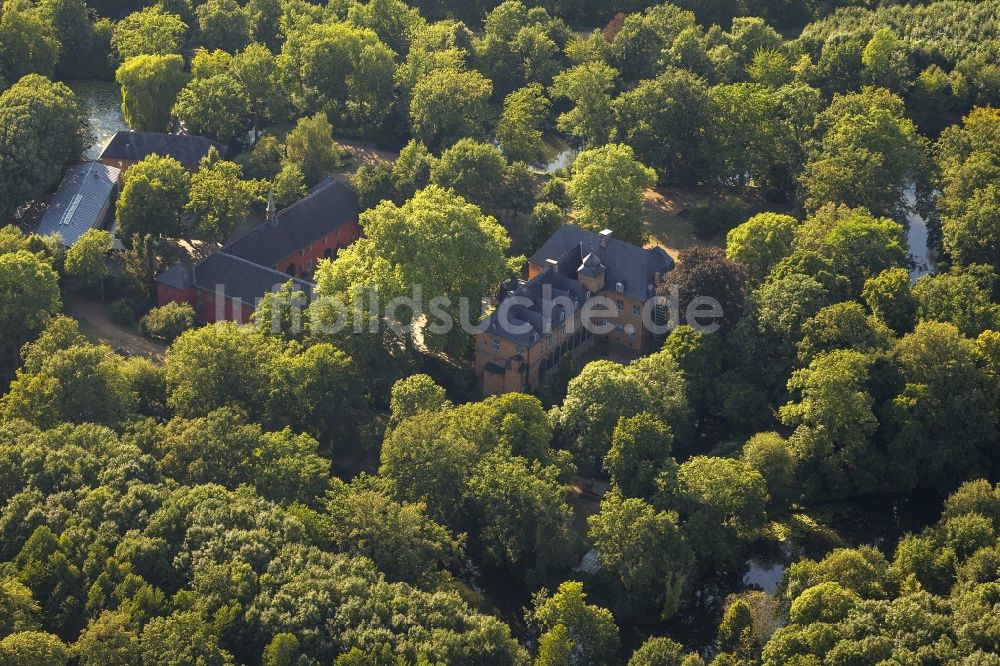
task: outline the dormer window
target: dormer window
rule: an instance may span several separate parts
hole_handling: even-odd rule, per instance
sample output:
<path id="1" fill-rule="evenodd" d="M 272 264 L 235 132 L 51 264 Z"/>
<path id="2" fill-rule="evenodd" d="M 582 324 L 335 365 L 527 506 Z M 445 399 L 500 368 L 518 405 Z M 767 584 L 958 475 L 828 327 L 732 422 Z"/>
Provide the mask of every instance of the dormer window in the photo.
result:
<path id="1" fill-rule="evenodd" d="M 617 293 L 624 293 L 624 285 L 622 282 L 618 282 L 615 287 Z"/>

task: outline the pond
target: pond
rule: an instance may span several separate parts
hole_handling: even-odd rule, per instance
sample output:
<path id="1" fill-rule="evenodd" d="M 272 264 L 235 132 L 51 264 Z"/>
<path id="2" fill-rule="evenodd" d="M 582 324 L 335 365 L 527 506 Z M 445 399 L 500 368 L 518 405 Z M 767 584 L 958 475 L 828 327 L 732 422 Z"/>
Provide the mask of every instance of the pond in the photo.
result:
<path id="1" fill-rule="evenodd" d="M 118 131 L 128 129 L 121 111 L 121 90 L 115 82 L 96 80 L 73 81 L 69 85 L 88 120 L 92 143 L 86 147 L 84 154 L 85 159 L 92 160 L 97 158 L 108 139 Z"/>

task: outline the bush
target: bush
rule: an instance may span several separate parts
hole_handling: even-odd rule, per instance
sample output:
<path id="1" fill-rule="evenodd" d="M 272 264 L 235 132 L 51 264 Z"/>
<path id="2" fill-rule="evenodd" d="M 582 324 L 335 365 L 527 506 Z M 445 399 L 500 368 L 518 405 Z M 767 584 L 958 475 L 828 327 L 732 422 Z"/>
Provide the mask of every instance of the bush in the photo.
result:
<path id="1" fill-rule="evenodd" d="M 195 327 L 195 312 L 189 304 L 172 302 L 160 307 L 154 308 L 145 315 L 140 322 L 141 332 L 150 337 L 168 343 L 172 341 L 185 331 Z"/>
<path id="2" fill-rule="evenodd" d="M 126 299 L 118 299 L 111 304 L 110 309 L 110 317 L 113 322 L 121 326 L 128 327 L 134 327 L 136 323 L 134 310 L 132 304 Z"/>
<path id="3" fill-rule="evenodd" d="M 739 203 L 729 198 L 717 204 L 702 202 L 695 205 L 691 212 L 691 221 L 694 228 L 695 235 L 702 239 L 708 239 L 723 231 L 727 231 L 741 223 L 743 216 L 743 210 Z"/>

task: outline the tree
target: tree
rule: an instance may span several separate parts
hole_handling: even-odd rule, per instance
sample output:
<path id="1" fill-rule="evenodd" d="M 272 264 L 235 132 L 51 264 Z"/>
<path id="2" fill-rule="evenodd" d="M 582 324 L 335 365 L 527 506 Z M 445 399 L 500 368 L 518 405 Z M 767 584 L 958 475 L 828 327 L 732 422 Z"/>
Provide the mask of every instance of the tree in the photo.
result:
<path id="1" fill-rule="evenodd" d="M 673 478 L 676 474 L 676 464 L 670 455 L 675 436 L 669 428 L 650 414 L 643 412 L 633 417 L 620 419 L 614 429 L 611 447 L 604 459 L 604 467 L 608 472 L 615 489 L 625 497 L 648 498 L 655 493 L 657 478 Z"/>
<path id="2" fill-rule="evenodd" d="M 621 144 L 611 144 L 606 146 L 582 152 L 573 163 L 572 176 L 567 186 L 570 197 L 583 225 L 597 231 L 610 228 L 617 238 L 625 242 L 642 245 L 645 234 L 643 227 L 643 211 L 644 191 L 655 183 L 655 173 L 637 160 L 631 148 Z"/>
<path id="3" fill-rule="evenodd" d="M 742 266 L 729 260 L 721 248 L 695 246 L 681 251 L 678 260 L 678 267 L 667 273 L 658 289 L 660 294 L 669 300 L 676 299 L 681 315 L 681 323 L 695 324 L 706 327 L 716 325 L 724 329 L 731 327 L 741 317 L 746 299 L 746 272 Z M 688 310 L 701 298 L 713 299 L 718 307 L 711 316 L 711 321 L 687 321 Z"/>
<path id="4" fill-rule="evenodd" d="M 618 628 L 610 612 L 603 608 L 586 603 L 586 595 L 583 591 L 582 583 L 575 581 L 568 581 L 561 584 L 558 589 L 552 596 L 547 598 L 542 594 L 535 597 L 534 620 L 544 632 L 550 632 L 563 625 L 574 644 L 573 652 L 576 656 L 574 663 L 587 666 L 595 666 L 612 662 L 619 647 Z"/>
<path id="5" fill-rule="evenodd" d="M 810 253 L 829 263 L 823 268 L 850 280 L 851 295 L 860 293 L 867 279 L 876 275 L 887 269 L 906 266 L 907 260 L 907 248 L 905 230 L 901 224 L 891 219 L 874 217 L 867 210 L 829 204 L 822 207 L 797 228 L 795 236 L 795 249 L 789 261 L 808 260 Z"/>
<path id="6" fill-rule="evenodd" d="M 269 118 L 280 117 L 281 111 L 278 102 L 284 94 L 278 75 L 275 58 L 263 44 L 253 43 L 235 55 L 233 63 L 233 73 L 246 93 L 249 110 L 253 113 L 255 130 L 261 117 Z"/>
<path id="7" fill-rule="evenodd" d="M 717 155 L 712 100 L 706 83 L 686 70 L 669 69 L 655 78 L 640 82 L 635 88 L 620 95 L 614 102 L 615 119 L 622 140 L 633 148 L 643 162 L 655 168 L 661 182 L 688 184 L 714 180 Z"/>
<path id="8" fill-rule="evenodd" d="M 988 329 L 1000 330 L 1000 305 L 993 303 L 991 298 L 997 278 L 991 268 L 981 265 L 973 265 L 934 276 L 922 276 L 913 287 L 912 292 L 917 304 L 917 320 L 948 322 L 954 324 L 965 336 L 974 337 Z"/>
<path id="9" fill-rule="evenodd" d="M 289 345 L 284 354 L 276 358 L 270 372 L 270 384 L 265 421 L 276 429 L 290 425 L 298 432 L 305 432 L 325 443 L 346 440 L 354 431 L 365 404 L 357 391 L 357 372 L 352 358 L 329 343 L 317 343 L 305 348 L 293 343 Z"/>
<path id="10" fill-rule="evenodd" d="M 476 71 L 468 72 L 451 69 L 439 69 L 419 79 L 412 91 L 409 113 L 411 132 L 416 139 L 433 148 L 447 147 L 461 138 L 477 139 L 482 136 L 484 123 L 492 90 L 492 83 Z"/>
<path id="11" fill-rule="evenodd" d="M 225 74 L 221 74 L 205 78 L 193 78 L 178 94 L 172 111 L 192 134 L 205 135 L 226 143 L 236 134 L 247 111 L 247 92 L 235 77 Z"/>
<path id="12" fill-rule="evenodd" d="M 506 161 L 500 150 L 491 144 L 477 142 L 467 138 L 460 140 L 441 153 L 441 157 L 433 163 L 430 176 L 431 182 L 445 189 L 449 189 L 466 200 L 488 210 L 498 207 L 502 185 L 502 179 Z"/>
<path id="13" fill-rule="evenodd" d="M 196 610 L 179 611 L 167 616 L 155 617 L 143 628 L 140 644 L 144 665 L 181 666 L 185 664 L 197 663 L 206 666 L 227 666 L 233 663 L 232 656 L 220 647 L 217 635 L 209 624 L 202 619 Z"/>
<path id="14" fill-rule="evenodd" d="M 797 426 L 789 441 L 799 461 L 800 477 L 806 495 L 810 498 L 830 498 L 858 492 L 870 491 L 878 486 L 883 465 L 880 453 L 871 445 L 870 438 L 878 425 L 873 409 L 873 399 L 867 388 L 871 359 L 860 352 L 849 350 L 837 350 L 815 357 L 807 368 L 796 371 L 788 382 L 789 390 L 799 397 L 799 401 L 789 403 L 780 409 L 781 420 L 787 425 Z"/>
<path id="15" fill-rule="evenodd" d="M 162 56 L 179 54 L 183 40 L 189 28 L 180 17 L 165 11 L 160 5 L 154 5 L 129 14 L 116 24 L 112 36 L 111 45 L 120 63 L 144 55 Z"/>
<path id="16" fill-rule="evenodd" d="M 603 566 L 611 572 L 620 588 L 619 605 L 626 616 L 641 617 L 644 611 L 656 611 L 665 619 L 677 613 L 681 595 L 687 585 L 694 557 L 679 527 L 677 513 L 657 511 L 643 500 L 635 498 L 626 499 L 615 491 L 605 496 L 599 513 L 588 518 L 588 535 Z"/>
<path id="17" fill-rule="evenodd" d="M 650 637 L 640 647 L 633 652 L 628 662 L 628 666 L 684 666 L 688 664 L 693 665 L 685 659 L 682 645 L 666 637 Z"/>
<path id="18" fill-rule="evenodd" d="M 619 365 L 609 361 L 602 360 L 588 363 L 578 375 L 569 382 L 566 398 L 557 413 L 557 422 L 567 440 L 578 465 L 586 469 L 594 469 L 608 452 L 613 432 L 620 418 L 633 417 L 651 406 L 652 401 L 639 379 Z"/>
<path id="19" fill-rule="evenodd" d="M 82 664 L 86 666 L 129 666 L 141 662 L 141 654 L 139 650 L 139 637 L 123 612 L 103 611 L 100 616 L 91 622 L 80 636 L 74 646 Z"/>
<path id="20" fill-rule="evenodd" d="M 910 334 L 902 338 L 891 354 L 901 375 L 902 384 L 887 413 L 892 435 L 889 441 L 891 469 L 901 485 L 907 488 L 927 486 L 941 490 L 952 488 L 956 481 L 968 479 L 984 472 L 996 458 L 991 447 L 996 435 L 998 414 L 996 409 L 998 388 L 978 362 L 973 341 L 966 339 L 949 323 L 923 322 Z"/>
<path id="21" fill-rule="evenodd" d="M 394 382 L 391 390 L 389 427 L 397 425 L 403 421 L 422 412 L 438 412 L 450 409 L 451 405 L 443 388 L 436 384 L 432 378 L 424 374 L 417 374 Z"/>
<path id="22" fill-rule="evenodd" d="M 419 585 L 432 585 L 441 565 L 450 564 L 460 556 L 462 551 L 462 540 L 453 538 L 446 528 L 427 516 L 425 506 L 419 503 L 397 502 L 370 483 L 366 484 L 367 478 L 348 484 L 334 482 L 332 489 L 326 496 L 326 509 L 329 515 L 329 538 L 339 551 L 370 558 L 389 579 Z"/>
<path id="23" fill-rule="evenodd" d="M 380 475 L 392 480 L 396 498 L 424 503 L 431 518 L 451 525 L 462 509 L 455 500 L 463 496 L 465 484 L 472 471 L 477 452 L 475 444 L 446 428 L 447 415 L 426 413 L 403 421 L 387 434 L 382 446 Z"/>
<path id="24" fill-rule="evenodd" d="M 890 28 L 882 28 L 876 31 L 862 52 L 863 76 L 867 83 L 898 92 L 903 92 L 912 78 L 908 60 L 908 55 L 902 42 L 893 32 Z"/>
<path id="25" fill-rule="evenodd" d="M 61 312 L 62 304 L 58 284 L 58 276 L 48 263 L 25 249 L 12 253 L 0 254 L 0 339 L 4 340 L 8 356 L 16 353 L 21 345 L 39 332 L 51 317 Z"/>
<path id="26" fill-rule="evenodd" d="M 307 185 L 314 185 L 340 164 L 339 152 L 333 137 L 333 128 L 325 116 L 320 113 L 299 119 L 295 126 L 286 138 L 285 148 L 287 162 L 297 166 L 301 169 Z"/>
<path id="27" fill-rule="evenodd" d="M 528 242 L 530 250 L 537 250 L 565 223 L 565 214 L 557 205 L 547 202 L 540 202 L 535 205 L 528 223 Z"/>
<path id="28" fill-rule="evenodd" d="M 550 104 L 541 85 L 534 83 L 510 93 L 504 100 L 503 109 L 496 128 L 496 137 L 508 159 L 530 163 L 539 162 L 542 158 L 543 133 L 545 128 Z"/>
<path id="29" fill-rule="evenodd" d="M 102 284 L 109 273 L 105 260 L 105 255 L 111 250 L 113 238 L 109 232 L 96 229 L 89 229 L 79 237 L 72 247 L 67 251 L 65 263 L 65 274 L 84 289 L 93 289 Z"/>
<path id="30" fill-rule="evenodd" d="M 754 285 L 761 284 L 776 264 L 791 253 L 798 221 L 789 215 L 766 212 L 758 214 L 728 232 L 726 242 L 726 255 L 728 259 L 742 265 L 746 270 L 749 282 Z"/>
<path id="31" fill-rule="evenodd" d="M 996 158 L 1000 142 L 996 137 L 1000 121 L 1000 111 L 992 108 L 975 108 L 963 121 L 962 125 L 949 127 L 943 132 L 935 147 L 936 159 L 941 171 L 942 191 L 937 200 L 937 207 L 940 214 L 944 248 L 958 264 L 988 263 L 1000 271 L 998 238 L 1000 234 L 1000 217 L 997 213 L 1000 191 L 996 186 L 997 176 L 1000 172 L 1000 159 Z"/>
<path id="32" fill-rule="evenodd" d="M 904 117 L 902 100 L 888 92 L 865 87 L 861 92 L 836 97 L 829 107 L 817 117 L 817 125 L 824 129 L 818 148 L 812 152 L 800 180 L 807 210 L 813 211 L 830 202 L 865 208 L 875 215 L 901 218 L 904 211 L 903 196 L 905 188 L 912 182 L 923 183 L 926 179 L 925 143 L 910 120 Z"/>
<path id="33" fill-rule="evenodd" d="M 286 161 L 272 181 L 272 186 L 277 207 L 280 209 L 288 206 L 305 197 L 308 192 L 304 174 L 300 166 Z"/>
<path id="34" fill-rule="evenodd" d="M 815 356 L 836 349 L 851 349 L 873 355 L 888 350 L 893 333 L 878 319 L 869 316 L 862 305 L 854 302 L 843 302 L 824 307 L 802 325 L 802 337 L 797 346 L 799 361 L 807 365 Z"/>
<path id="35" fill-rule="evenodd" d="M 909 273 L 904 267 L 888 269 L 866 280 L 861 295 L 866 305 L 873 315 L 899 335 L 912 331 L 917 309 L 917 301 L 912 293 Z"/>
<path id="36" fill-rule="evenodd" d="M 137 234 L 176 237 L 181 234 L 180 213 L 187 200 L 190 186 L 190 175 L 175 158 L 151 155 L 131 166 L 125 173 L 124 182 L 116 211 L 116 217 L 122 236 L 129 237 Z"/>
<path id="37" fill-rule="evenodd" d="M 5 6 L 0 19 L 0 82 L 15 83 L 28 74 L 37 74 L 49 78 L 54 74 L 60 51 L 60 43 L 50 23 L 37 13 L 10 3 Z"/>
<path id="38" fill-rule="evenodd" d="M 566 627 L 562 624 L 558 624 L 539 638 L 539 644 L 538 655 L 535 661 L 535 666 L 565 666 L 573 663 L 573 656 L 575 644 Z"/>
<path id="39" fill-rule="evenodd" d="M 222 243 L 237 227 L 246 220 L 251 204 L 255 199 L 255 189 L 252 184 L 241 179 L 241 170 L 237 163 L 217 159 L 217 155 L 210 155 L 202 159 L 199 170 L 191 176 L 188 197 L 184 210 L 192 216 L 197 234 L 201 237 Z"/>
<path id="40" fill-rule="evenodd" d="M 28 631 L 11 634 L 0 640 L 0 663 L 11 666 L 64 666 L 69 660 L 71 653 L 70 649 L 56 636 L 47 632 Z"/>
<path id="41" fill-rule="evenodd" d="M 242 50 L 251 42 L 250 19 L 247 11 L 234 0 L 208 0 L 196 8 L 198 23 L 198 40 L 201 45 L 209 49 L 220 49 L 232 53 Z"/>
<path id="42" fill-rule="evenodd" d="M 758 472 L 765 481 L 771 501 L 776 508 L 786 508 L 791 500 L 796 499 L 796 472 L 797 460 L 787 441 L 776 432 L 757 433 L 744 444 L 741 454 L 741 460 Z"/>
<path id="43" fill-rule="evenodd" d="M 140 328 L 144 334 L 166 343 L 171 343 L 184 332 L 195 327 L 195 311 L 188 303 L 169 302 L 162 306 L 151 309 L 140 321 Z"/>
<path id="44" fill-rule="evenodd" d="M 419 192 L 401 207 L 386 201 L 360 215 L 365 236 L 341 253 L 334 263 L 320 266 L 316 277 L 322 294 L 354 296 L 354 291 L 374 287 L 383 303 L 397 296 L 411 297 L 417 284 L 425 295 L 415 307 L 395 313 L 394 331 L 411 338 L 415 331 L 406 329 L 420 314 L 434 314 L 421 332 L 425 345 L 458 353 L 468 345 L 469 337 L 460 326 L 452 325 L 463 317 L 478 321 L 482 297 L 491 292 L 510 273 L 504 253 L 510 242 L 505 231 L 496 221 L 455 194 L 433 185 Z M 429 300 L 445 296 L 446 301 L 438 300 L 432 313 Z M 471 308 L 463 313 L 463 303 Z"/>
<path id="45" fill-rule="evenodd" d="M 737 566 L 739 561 L 738 544 L 750 542 L 764 524 L 769 496 L 765 480 L 758 472 L 742 461 L 737 459 L 694 456 L 679 466 L 676 489 L 664 488 L 664 495 L 677 494 L 674 500 L 663 498 L 661 502 L 675 501 L 685 522 L 690 545 L 694 551 L 698 563 L 703 569 L 713 563 L 722 568 Z"/>
<path id="46" fill-rule="evenodd" d="M 180 415 L 188 417 L 202 416 L 218 408 L 226 406 L 239 407 L 252 416 L 262 408 L 268 388 L 268 371 L 278 353 L 278 343 L 249 327 L 239 327 L 229 321 L 184 332 L 171 346 L 166 357 L 166 379 L 169 405 Z"/>
<path id="47" fill-rule="evenodd" d="M 168 55 L 138 55 L 127 60 L 117 69 L 115 77 L 122 90 L 122 110 L 127 123 L 132 129 L 151 131 L 164 131 L 168 125 L 175 98 L 184 87 L 188 77 L 184 70 L 184 62 L 180 55 L 170 54 Z"/>
<path id="48" fill-rule="evenodd" d="M 29 74 L 0 94 L 0 124 L 4 129 L 0 136 L 0 218 L 6 218 L 14 209 L 25 201 L 46 191 L 58 181 L 66 167 L 80 158 L 86 133 L 83 115 L 71 90 L 62 83 L 54 83 L 37 74 Z"/>
<path id="49" fill-rule="evenodd" d="M 614 90 L 618 73 L 613 68 L 602 62 L 590 62 L 565 70 L 556 76 L 549 92 L 554 97 L 568 98 L 573 108 L 557 117 L 557 128 L 582 140 L 588 146 L 599 146 L 607 142 L 614 125 L 614 113 L 612 107 L 611 94 Z"/>
<path id="50" fill-rule="evenodd" d="M 282 48 L 278 63 L 289 79 L 298 85 L 293 89 L 298 98 L 297 103 L 303 110 L 327 112 L 332 120 L 350 127 L 376 127 L 385 119 L 391 109 L 393 93 L 394 55 L 391 49 L 382 42 L 374 31 L 354 26 L 346 22 L 318 22 L 305 23 L 301 28 L 291 31 Z"/>
<path id="51" fill-rule="evenodd" d="M 482 543 L 486 560 L 495 566 L 505 566 L 521 572 L 529 586 L 533 587 L 555 575 L 570 565 L 575 554 L 576 536 L 573 529 L 573 512 L 565 500 L 566 489 L 558 482 L 558 468 L 529 463 L 525 458 L 511 456 L 512 452 L 504 447 L 499 447 L 484 458 L 469 477 L 465 498 L 470 516 Z"/>

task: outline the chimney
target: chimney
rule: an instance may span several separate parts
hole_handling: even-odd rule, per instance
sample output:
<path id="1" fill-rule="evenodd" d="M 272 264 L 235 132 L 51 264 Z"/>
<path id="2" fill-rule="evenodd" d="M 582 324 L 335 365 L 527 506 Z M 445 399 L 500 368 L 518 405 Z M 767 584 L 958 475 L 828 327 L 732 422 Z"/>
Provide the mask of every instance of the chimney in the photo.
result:
<path id="1" fill-rule="evenodd" d="M 269 190 L 267 203 L 266 216 L 266 221 L 270 224 L 277 224 L 277 211 L 274 198 L 273 188 Z"/>
<path id="2" fill-rule="evenodd" d="M 600 243 L 601 247 L 606 248 L 609 242 L 613 235 L 613 231 L 609 229 L 605 229 L 599 232 L 600 239 Z"/>

